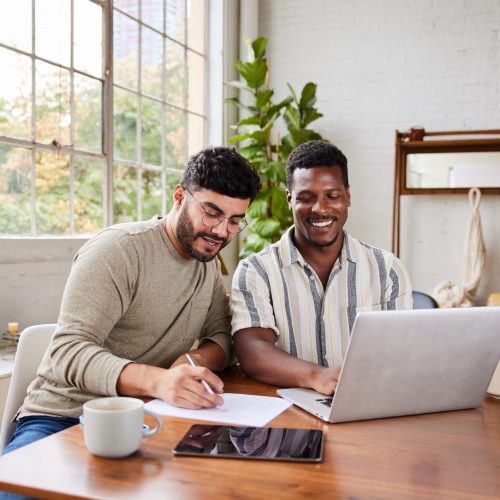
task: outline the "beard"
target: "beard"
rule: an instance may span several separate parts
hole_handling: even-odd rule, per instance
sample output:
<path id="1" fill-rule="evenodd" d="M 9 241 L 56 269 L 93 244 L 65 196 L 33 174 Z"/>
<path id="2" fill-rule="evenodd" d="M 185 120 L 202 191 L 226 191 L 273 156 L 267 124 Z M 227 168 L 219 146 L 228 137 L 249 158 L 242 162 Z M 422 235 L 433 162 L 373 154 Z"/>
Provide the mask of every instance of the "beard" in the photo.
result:
<path id="1" fill-rule="evenodd" d="M 221 250 L 230 242 L 225 238 L 221 238 L 206 232 L 196 232 L 195 234 L 194 226 L 187 212 L 187 204 L 182 207 L 177 223 L 176 236 L 179 243 L 182 247 L 191 257 L 200 262 L 208 262 L 214 259 L 218 252 L 212 253 L 201 252 L 195 249 L 193 245 L 196 239 L 204 237 L 222 243 L 219 251 Z"/>
<path id="2" fill-rule="evenodd" d="M 309 236 L 307 239 L 312 245 L 321 248 L 328 247 L 334 245 L 338 239 L 338 238 L 340 234 L 339 231 L 333 238 L 324 242 L 319 242 Z"/>

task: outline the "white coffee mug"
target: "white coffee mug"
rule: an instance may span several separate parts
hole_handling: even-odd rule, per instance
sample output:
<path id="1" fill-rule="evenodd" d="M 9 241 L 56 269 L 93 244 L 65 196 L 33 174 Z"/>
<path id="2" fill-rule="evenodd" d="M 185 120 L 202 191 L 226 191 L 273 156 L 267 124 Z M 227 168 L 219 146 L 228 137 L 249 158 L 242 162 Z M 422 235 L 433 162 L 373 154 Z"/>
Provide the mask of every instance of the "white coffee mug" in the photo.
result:
<path id="1" fill-rule="evenodd" d="M 142 438 L 151 436 L 157 433 L 162 426 L 161 418 L 150 410 L 145 410 L 143 401 L 137 398 L 125 397 L 105 397 L 89 401 L 83 405 L 83 425 L 85 442 L 88 449 L 94 455 L 111 458 L 116 458 L 128 456 L 138 450 Z M 150 429 L 144 423 L 144 417 L 145 413 L 155 418 L 157 423 L 156 428 Z"/>

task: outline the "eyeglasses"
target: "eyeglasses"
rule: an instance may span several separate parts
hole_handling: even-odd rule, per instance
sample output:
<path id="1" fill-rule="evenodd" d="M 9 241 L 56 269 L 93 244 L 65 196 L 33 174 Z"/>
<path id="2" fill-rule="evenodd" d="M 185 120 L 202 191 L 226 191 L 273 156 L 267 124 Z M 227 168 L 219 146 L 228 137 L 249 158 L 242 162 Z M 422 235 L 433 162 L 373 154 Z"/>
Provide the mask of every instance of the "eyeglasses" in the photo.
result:
<path id="1" fill-rule="evenodd" d="M 202 217 L 202 223 L 207 227 L 212 228 L 217 226 L 227 219 L 227 231 L 232 234 L 236 234 L 240 232 L 247 226 L 247 222 L 245 218 L 235 217 L 227 217 L 223 216 L 218 213 L 215 213 L 205 210 L 196 199 L 191 191 L 186 187 L 183 188 L 188 191 L 191 196 L 196 203 L 203 214 Z"/>

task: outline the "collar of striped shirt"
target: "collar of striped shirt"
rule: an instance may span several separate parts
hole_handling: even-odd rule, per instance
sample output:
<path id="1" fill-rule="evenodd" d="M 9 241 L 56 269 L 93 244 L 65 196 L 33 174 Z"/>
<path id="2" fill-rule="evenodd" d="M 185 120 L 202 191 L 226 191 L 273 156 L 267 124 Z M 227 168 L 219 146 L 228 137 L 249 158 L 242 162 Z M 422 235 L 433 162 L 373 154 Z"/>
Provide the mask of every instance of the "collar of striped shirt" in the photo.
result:
<path id="1" fill-rule="evenodd" d="M 305 260 L 293 242 L 293 237 L 295 229 L 293 224 L 282 237 L 278 243 L 278 246 L 281 258 L 281 267 L 286 267 L 298 262 L 302 267 L 307 265 Z M 356 248 L 347 232 L 343 230 L 344 240 L 340 256 L 340 260 L 339 264 L 342 266 L 346 260 L 357 263 L 359 258 Z"/>

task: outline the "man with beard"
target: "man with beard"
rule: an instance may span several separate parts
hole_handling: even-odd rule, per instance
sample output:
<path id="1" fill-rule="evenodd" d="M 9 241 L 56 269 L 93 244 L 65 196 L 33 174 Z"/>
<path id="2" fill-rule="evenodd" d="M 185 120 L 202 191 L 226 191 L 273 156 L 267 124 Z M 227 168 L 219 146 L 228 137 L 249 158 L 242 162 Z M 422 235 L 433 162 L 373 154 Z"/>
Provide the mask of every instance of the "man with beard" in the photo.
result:
<path id="1" fill-rule="evenodd" d="M 311 388 L 330 396 L 334 391 L 356 314 L 361 311 L 396 309 L 410 309 L 412 305 L 411 285 L 408 276 L 401 263 L 393 254 L 358 241 L 343 229 L 351 202 L 346 158 L 338 148 L 325 142 L 311 141 L 297 147 L 288 157 L 286 174 L 288 203 L 293 215 L 294 225 L 278 241 L 258 254 L 250 256 L 241 262 L 233 277 L 232 296 L 232 330 L 236 353 L 244 373 L 265 382 L 281 386 Z"/>
<path id="2" fill-rule="evenodd" d="M 259 178 L 252 166 L 232 148 L 209 147 L 189 159 L 182 181 L 173 189 L 173 205 L 167 217 L 141 222 L 119 224 L 107 228 L 87 242 L 76 255 L 64 293 L 56 332 L 18 415 L 15 433 L 5 453 L 77 423 L 85 402 L 98 397 L 119 395 L 160 398 L 174 405 L 189 408 L 209 408 L 222 404 L 223 382 L 214 372 L 222 369 L 230 358 L 230 311 L 216 255 L 246 224 L 244 213 L 260 188 Z M 188 350 L 197 367 L 187 364 L 185 354 Z M 213 392 L 209 393 L 201 380 L 208 382 Z"/>

